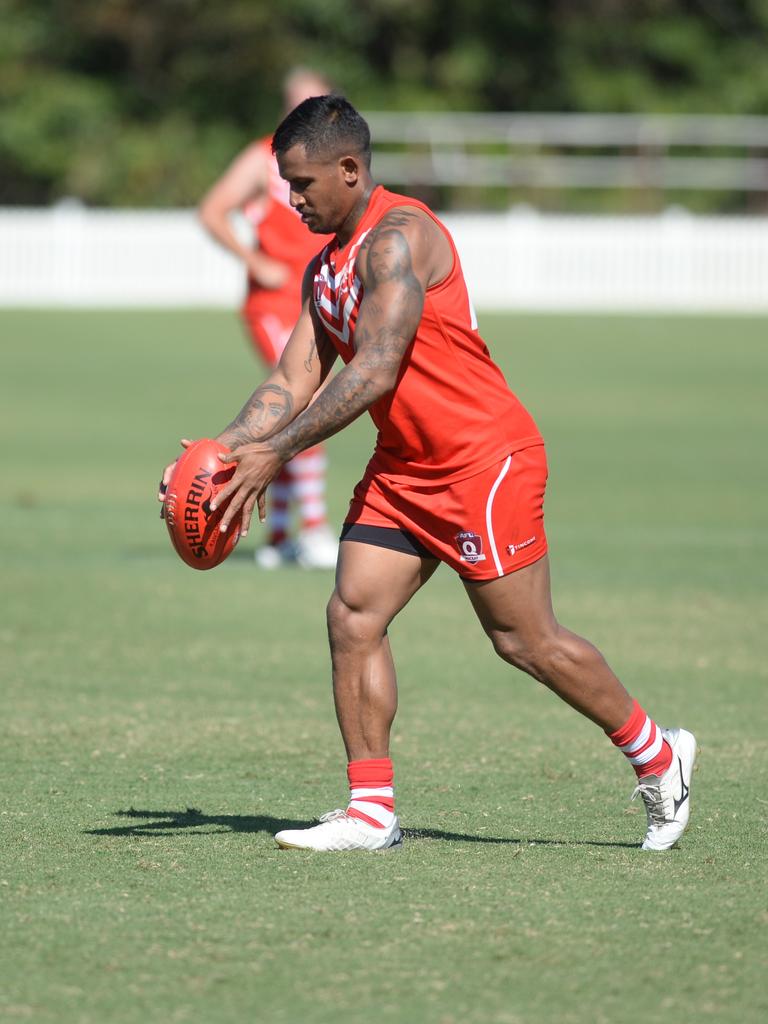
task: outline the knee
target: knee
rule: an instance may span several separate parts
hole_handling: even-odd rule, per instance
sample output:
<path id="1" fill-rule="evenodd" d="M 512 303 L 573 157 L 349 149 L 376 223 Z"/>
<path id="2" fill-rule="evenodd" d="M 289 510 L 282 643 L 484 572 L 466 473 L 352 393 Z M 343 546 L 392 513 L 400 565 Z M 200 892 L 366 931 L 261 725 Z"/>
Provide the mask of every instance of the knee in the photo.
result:
<path id="1" fill-rule="evenodd" d="M 332 644 L 340 640 L 350 631 L 352 611 L 340 597 L 337 591 L 334 591 L 329 600 L 326 610 L 326 618 L 329 637 Z"/>
<path id="2" fill-rule="evenodd" d="M 532 638 L 525 638 L 514 632 L 506 631 L 494 631 L 489 634 L 495 651 L 505 661 L 524 672 L 543 682 L 549 679 L 555 673 L 558 662 L 565 656 L 557 639 L 556 633 L 545 633 Z"/>
<path id="3" fill-rule="evenodd" d="M 337 651 L 367 647 L 373 642 L 379 642 L 385 631 L 377 621 L 363 610 L 349 604 L 339 595 L 338 591 L 334 591 L 327 605 L 326 613 L 329 638 L 332 650 Z"/>

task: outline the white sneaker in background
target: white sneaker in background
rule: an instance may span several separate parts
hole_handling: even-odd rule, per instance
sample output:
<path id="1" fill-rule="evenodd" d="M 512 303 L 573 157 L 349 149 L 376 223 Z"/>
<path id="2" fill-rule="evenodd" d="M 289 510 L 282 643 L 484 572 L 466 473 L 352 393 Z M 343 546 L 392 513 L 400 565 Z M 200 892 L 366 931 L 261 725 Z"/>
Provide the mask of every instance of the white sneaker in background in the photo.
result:
<path id="1" fill-rule="evenodd" d="M 296 540 L 295 549 L 296 561 L 303 569 L 330 569 L 335 568 L 338 555 L 339 542 L 326 524 L 300 531 Z"/>
<path id="2" fill-rule="evenodd" d="M 279 831 L 274 837 L 279 847 L 285 849 L 305 849 L 326 852 L 339 852 L 360 850 L 370 851 L 394 852 L 402 849 L 403 841 L 397 817 L 389 828 L 376 828 L 348 815 L 345 810 L 337 809 L 322 816 L 318 825 L 305 829 Z"/>
<path id="3" fill-rule="evenodd" d="M 697 744 L 694 735 L 683 729 L 662 729 L 661 733 L 672 749 L 672 761 L 667 771 L 660 777 L 653 775 L 639 780 L 631 799 L 641 795 L 646 808 L 648 824 L 647 834 L 641 848 L 645 850 L 662 851 L 670 849 L 682 835 L 688 824 L 690 809 L 690 785 L 697 752 Z"/>
<path id="4" fill-rule="evenodd" d="M 265 544 L 255 550 L 254 555 L 255 562 L 258 567 L 265 570 L 274 570 L 286 565 L 296 563 L 296 553 L 294 545 L 291 541 L 287 540 L 277 545 Z"/>

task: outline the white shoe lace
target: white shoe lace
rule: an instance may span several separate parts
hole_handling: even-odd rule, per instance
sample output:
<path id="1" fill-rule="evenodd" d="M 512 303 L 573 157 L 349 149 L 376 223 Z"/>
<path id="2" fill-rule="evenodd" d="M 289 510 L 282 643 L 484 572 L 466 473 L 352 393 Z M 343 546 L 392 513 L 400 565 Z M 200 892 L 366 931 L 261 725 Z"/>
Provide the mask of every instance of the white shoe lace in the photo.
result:
<path id="1" fill-rule="evenodd" d="M 319 821 L 320 823 L 324 823 L 339 820 L 352 820 L 348 815 L 346 811 L 340 808 L 338 808 L 320 816 Z"/>
<path id="2" fill-rule="evenodd" d="M 650 784 L 639 781 L 631 797 L 631 802 L 640 794 L 646 807 L 649 823 L 656 826 L 660 826 L 665 824 L 667 820 L 664 811 L 663 800 L 659 784 Z"/>

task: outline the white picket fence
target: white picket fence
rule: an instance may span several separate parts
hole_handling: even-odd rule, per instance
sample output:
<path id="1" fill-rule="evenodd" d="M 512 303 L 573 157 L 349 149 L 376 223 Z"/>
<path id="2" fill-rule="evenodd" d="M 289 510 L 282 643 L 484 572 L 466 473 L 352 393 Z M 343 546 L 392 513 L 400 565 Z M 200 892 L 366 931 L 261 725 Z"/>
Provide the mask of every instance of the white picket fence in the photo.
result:
<path id="1" fill-rule="evenodd" d="M 505 214 L 452 213 L 443 218 L 456 239 L 475 306 L 488 310 L 679 310 L 768 312 L 768 217 L 697 217 L 680 210 L 649 217 L 555 216 L 520 207 Z M 192 211 L 93 211 L 71 203 L 50 209 L 0 209 L 0 306 L 63 307 L 235 307 L 243 292 L 243 275 L 240 265 L 205 236 Z"/>

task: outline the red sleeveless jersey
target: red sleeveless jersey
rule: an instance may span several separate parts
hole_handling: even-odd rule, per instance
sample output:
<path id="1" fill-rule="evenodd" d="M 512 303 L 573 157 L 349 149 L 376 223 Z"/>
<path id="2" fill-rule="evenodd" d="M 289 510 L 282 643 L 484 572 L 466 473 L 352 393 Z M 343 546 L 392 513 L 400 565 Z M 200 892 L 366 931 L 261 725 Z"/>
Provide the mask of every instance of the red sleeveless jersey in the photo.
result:
<path id="1" fill-rule="evenodd" d="M 409 197 L 391 193 L 379 186 L 372 194 L 369 204 L 350 241 L 342 249 L 335 237 L 320 253 L 315 264 L 313 300 L 325 331 L 346 363 L 355 355 L 354 332 L 365 289 L 355 268 L 360 248 L 369 232 L 392 207 L 415 207 L 427 213 L 443 231 L 453 251 L 453 266 L 446 278 L 426 290 L 423 314 L 414 338 L 404 355 L 395 389 L 372 405 L 369 411 L 379 431 L 370 469 L 390 476 L 444 483 L 460 480 L 482 472 L 511 453 L 543 442 L 534 420 L 511 391 L 480 336 L 455 246 L 446 228 L 425 205 Z"/>
<path id="2" fill-rule="evenodd" d="M 266 137 L 256 144 L 262 148 L 268 164 L 268 195 L 247 205 L 243 212 L 258 234 L 259 248 L 267 255 L 291 268 L 291 277 L 286 290 L 295 293 L 295 319 L 301 309 L 300 292 L 302 278 L 309 262 L 329 240 L 331 236 L 312 234 L 289 203 L 289 186 L 280 176 L 276 159 L 271 151 L 271 137 Z"/>

